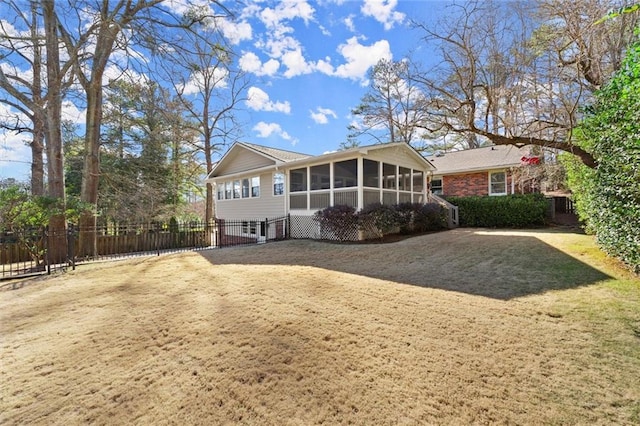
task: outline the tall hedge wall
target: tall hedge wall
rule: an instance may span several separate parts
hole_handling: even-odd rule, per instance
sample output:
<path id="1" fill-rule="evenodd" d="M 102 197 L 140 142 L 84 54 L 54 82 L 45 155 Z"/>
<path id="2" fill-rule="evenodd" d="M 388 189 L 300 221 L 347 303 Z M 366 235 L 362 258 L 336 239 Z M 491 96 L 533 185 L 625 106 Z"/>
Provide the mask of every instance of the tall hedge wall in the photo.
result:
<path id="1" fill-rule="evenodd" d="M 493 196 L 447 197 L 447 200 L 459 208 L 459 214 L 460 226 L 473 227 L 495 227 L 524 228 L 544 225 L 548 206 L 548 202 L 542 194 L 527 194 L 523 195 Z"/>

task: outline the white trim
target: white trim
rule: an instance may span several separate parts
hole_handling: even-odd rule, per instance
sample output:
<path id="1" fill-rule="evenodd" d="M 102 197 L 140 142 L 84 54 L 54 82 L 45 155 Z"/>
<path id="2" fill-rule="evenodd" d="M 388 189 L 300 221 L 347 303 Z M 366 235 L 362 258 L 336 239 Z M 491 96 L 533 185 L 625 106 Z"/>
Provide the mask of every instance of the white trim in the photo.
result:
<path id="1" fill-rule="evenodd" d="M 286 184 L 287 180 L 286 177 L 286 173 L 282 171 L 276 171 L 272 173 L 272 179 L 271 192 L 273 197 L 281 197 L 286 195 Z M 276 174 L 278 174 L 282 176 L 283 180 L 282 185 L 283 185 L 282 192 L 281 194 L 275 194 L 275 184 L 276 186 L 275 178 Z"/>
<path id="2" fill-rule="evenodd" d="M 488 195 L 491 196 L 501 196 L 508 195 L 508 184 L 507 171 L 505 170 L 494 170 L 488 172 Z M 491 177 L 493 174 L 497 174 L 499 173 L 503 173 L 505 178 L 504 181 L 504 192 L 496 193 L 492 193 L 492 184 Z"/>

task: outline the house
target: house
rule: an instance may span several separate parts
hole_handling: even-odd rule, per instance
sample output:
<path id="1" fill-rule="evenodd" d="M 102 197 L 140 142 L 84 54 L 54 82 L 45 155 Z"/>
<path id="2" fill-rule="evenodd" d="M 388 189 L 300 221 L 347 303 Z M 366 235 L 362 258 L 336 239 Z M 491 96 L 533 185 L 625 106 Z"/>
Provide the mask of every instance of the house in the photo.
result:
<path id="1" fill-rule="evenodd" d="M 273 217 L 293 213 L 300 215 L 311 215 L 318 210 L 334 205 L 350 205 L 358 210 L 369 204 L 377 202 L 389 205 L 404 202 L 425 202 L 427 195 L 426 179 L 434 170 L 434 166 L 414 149 L 405 143 L 380 144 L 360 147 L 313 156 L 237 141 L 214 167 L 207 179 L 215 187 L 216 217 L 237 219 L 261 217 Z"/>
<path id="2" fill-rule="evenodd" d="M 522 168 L 527 165 L 540 163 L 539 157 L 530 155 L 530 147 L 521 148 L 511 145 L 495 145 L 480 148 L 446 153 L 428 157 L 429 160 L 436 168 L 431 181 L 431 190 L 434 194 L 448 196 L 483 196 L 487 195 L 496 196 L 527 192 L 531 192 L 536 189 L 530 185 L 523 185 Z"/>
<path id="3" fill-rule="evenodd" d="M 393 143 L 365 146 L 314 156 L 242 142 L 237 142 L 229 149 L 215 166 L 206 181 L 213 184 L 215 193 L 215 212 L 218 219 L 240 220 L 247 221 L 247 234 L 264 233 L 264 225 L 255 222 L 255 218 L 270 218 L 288 215 L 311 217 L 316 211 L 335 205 L 349 205 L 359 210 L 370 204 L 378 202 L 389 205 L 405 202 L 426 202 L 428 197 L 427 186 L 428 176 L 434 172 L 434 166 L 407 143 Z"/>

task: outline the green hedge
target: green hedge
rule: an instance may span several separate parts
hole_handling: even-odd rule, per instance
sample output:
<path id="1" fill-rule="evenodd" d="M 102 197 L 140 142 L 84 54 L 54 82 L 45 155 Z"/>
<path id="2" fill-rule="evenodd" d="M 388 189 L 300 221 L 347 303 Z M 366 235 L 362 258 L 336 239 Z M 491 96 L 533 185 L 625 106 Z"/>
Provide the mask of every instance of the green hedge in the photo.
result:
<path id="1" fill-rule="evenodd" d="M 626 58 L 620 69 L 607 84 L 596 93 L 594 103 L 585 108 L 585 119 L 574 132 L 576 137 L 575 143 L 592 154 L 598 165 L 592 170 L 568 155 L 561 157 L 567 170 L 568 182 L 574 194 L 576 208 L 579 216 L 587 225 L 587 231 L 595 234 L 600 247 L 609 254 L 623 260 L 635 273 L 640 273 L 640 40 L 636 40 L 627 50 Z"/>
<path id="2" fill-rule="evenodd" d="M 460 226 L 473 227 L 498 227 L 521 228 L 544 225 L 548 206 L 548 202 L 542 194 L 527 194 L 523 195 L 493 196 L 447 197 L 447 201 L 459 207 Z"/>

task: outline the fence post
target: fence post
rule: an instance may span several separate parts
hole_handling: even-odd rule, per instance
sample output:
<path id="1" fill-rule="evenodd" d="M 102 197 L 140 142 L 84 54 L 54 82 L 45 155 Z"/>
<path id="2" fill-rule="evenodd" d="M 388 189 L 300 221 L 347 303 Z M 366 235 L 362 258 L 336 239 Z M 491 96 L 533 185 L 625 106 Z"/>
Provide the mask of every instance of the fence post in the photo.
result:
<path id="1" fill-rule="evenodd" d="M 290 232 L 291 216 L 289 212 L 286 216 L 286 221 L 284 229 L 285 233 L 285 239 L 290 239 Z"/>
<path id="2" fill-rule="evenodd" d="M 152 226 L 156 229 L 153 230 L 155 239 L 155 244 L 156 248 L 157 256 L 160 256 L 160 241 L 159 243 L 161 225 L 158 223 L 156 223 Z"/>
<path id="3" fill-rule="evenodd" d="M 219 247 L 223 247 L 226 243 L 225 226 L 225 220 L 223 219 L 219 219 L 215 222 L 217 223 L 218 231 L 218 239 Z"/>
<path id="4" fill-rule="evenodd" d="M 67 232 L 67 258 L 71 265 L 74 271 L 76 266 L 75 261 L 75 232 L 73 224 L 69 224 Z"/>
<path id="5" fill-rule="evenodd" d="M 50 253 L 49 247 L 50 249 L 48 234 L 49 234 L 48 229 L 48 227 L 43 227 L 43 240 L 45 243 L 45 261 L 47 269 L 47 275 L 51 274 Z"/>

